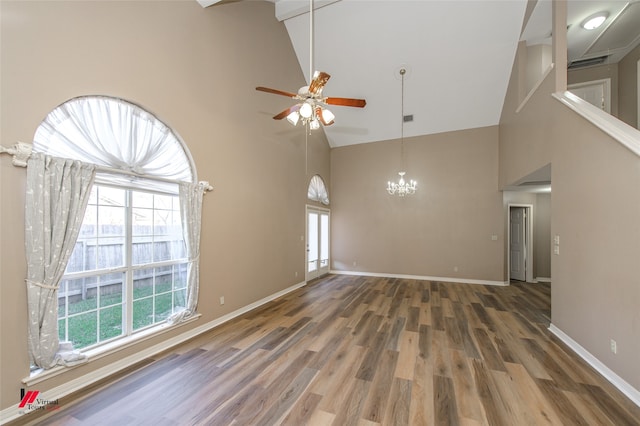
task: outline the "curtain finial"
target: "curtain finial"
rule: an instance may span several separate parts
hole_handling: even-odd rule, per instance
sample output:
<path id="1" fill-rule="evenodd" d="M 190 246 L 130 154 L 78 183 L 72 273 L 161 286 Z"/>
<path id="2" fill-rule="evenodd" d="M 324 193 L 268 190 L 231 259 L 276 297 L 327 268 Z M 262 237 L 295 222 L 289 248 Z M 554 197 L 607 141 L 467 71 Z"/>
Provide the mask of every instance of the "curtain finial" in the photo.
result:
<path id="1" fill-rule="evenodd" d="M 12 164 L 15 166 L 26 167 L 27 165 L 27 161 L 31 154 L 32 150 L 32 145 L 27 143 L 19 142 L 9 147 L 5 147 L 0 144 L 0 153 L 7 153 L 13 156 Z"/>

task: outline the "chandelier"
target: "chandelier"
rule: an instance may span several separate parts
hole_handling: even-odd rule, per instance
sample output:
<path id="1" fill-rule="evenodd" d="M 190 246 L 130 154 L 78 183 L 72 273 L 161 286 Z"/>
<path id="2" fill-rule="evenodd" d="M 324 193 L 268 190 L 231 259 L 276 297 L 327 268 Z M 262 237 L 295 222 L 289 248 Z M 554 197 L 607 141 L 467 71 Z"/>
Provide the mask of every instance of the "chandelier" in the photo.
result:
<path id="1" fill-rule="evenodd" d="M 401 197 L 408 195 L 414 194 L 416 191 L 417 182 L 414 180 L 405 181 L 404 177 L 406 173 L 403 171 L 398 172 L 400 177 L 397 183 L 389 181 L 387 185 L 387 190 L 389 194 L 394 195 L 396 194 Z M 401 78 L 401 152 L 401 161 L 403 169 L 404 167 L 404 124 L 405 120 L 404 111 L 404 77 L 406 73 L 406 69 L 402 67 L 399 71 Z"/>

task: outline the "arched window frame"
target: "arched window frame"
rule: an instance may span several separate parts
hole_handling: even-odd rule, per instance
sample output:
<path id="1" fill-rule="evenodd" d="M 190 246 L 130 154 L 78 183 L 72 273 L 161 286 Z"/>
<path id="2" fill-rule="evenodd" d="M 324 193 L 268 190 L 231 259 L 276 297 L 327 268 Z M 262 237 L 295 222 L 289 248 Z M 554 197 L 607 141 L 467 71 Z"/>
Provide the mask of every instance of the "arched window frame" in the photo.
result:
<path id="1" fill-rule="evenodd" d="M 310 180 L 308 188 L 308 199 L 314 201 L 320 202 L 324 205 L 329 205 L 329 199 L 327 190 L 324 181 L 321 176 L 316 174 Z"/>
<path id="2" fill-rule="evenodd" d="M 101 325 L 100 312 L 113 307 L 121 311 L 122 334 L 102 339 L 99 331 L 94 342 L 84 346 L 89 349 L 124 337 L 130 337 L 136 332 L 163 323 L 177 323 L 196 316 L 198 289 L 198 266 L 202 194 L 211 188 L 206 181 L 196 184 L 196 170 L 189 151 L 177 134 L 152 114 L 136 105 L 120 99 L 103 96 L 86 96 L 69 100 L 50 112 L 35 132 L 32 161 L 28 160 L 30 169 L 37 167 L 43 169 L 31 174 L 46 180 L 48 187 L 35 181 L 27 184 L 27 216 L 37 223 L 35 229 L 41 229 L 43 234 L 57 234 L 48 230 L 50 219 L 42 220 L 42 211 L 49 212 L 53 205 L 34 206 L 44 198 L 39 193 L 57 192 L 54 168 L 61 169 L 56 164 L 86 164 L 94 173 L 83 179 L 91 192 L 90 196 L 83 195 L 78 215 L 84 215 L 88 203 L 93 211 L 120 209 L 127 212 L 119 227 L 126 230 L 123 236 L 126 246 L 123 250 L 124 265 L 94 265 L 93 269 L 69 272 L 68 261 L 79 250 L 75 236 L 56 268 L 65 274 L 55 282 L 49 284 L 31 277 L 43 277 L 42 260 L 28 259 L 28 289 L 30 308 L 29 345 L 31 362 L 44 369 L 59 365 L 73 365 L 86 361 L 86 355 L 73 349 L 68 342 L 58 343 L 59 329 L 52 333 L 60 320 L 64 326 L 63 337 L 69 338 L 69 299 L 66 293 L 64 315 L 58 308 L 59 288 L 66 290 L 71 280 L 95 277 L 97 281 L 95 295 L 101 294 L 100 278 L 121 274 L 126 277 L 120 288 L 120 302 L 104 307 L 98 300 L 86 312 L 96 316 L 95 326 L 99 330 Z M 170 258 L 156 259 L 150 264 L 132 262 L 134 249 L 133 212 L 136 208 L 135 194 L 152 201 L 151 207 L 138 205 L 137 215 L 145 213 L 155 218 L 158 214 L 175 218 L 158 228 L 151 222 L 151 236 L 138 236 L 138 240 L 164 237 L 164 228 L 173 229 L 169 243 L 183 247 L 172 248 Z M 151 270 L 152 295 L 138 300 L 150 300 L 153 320 L 137 329 L 132 326 L 135 315 L 129 307 L 136 303 L 134 292 L 134 276 L 144 269 Z M 172 276 L 170 288 L 161 294 L 157 293 L 157 270 Z M 108 200 L 103 207 L 98 193 L 102 189 L 126 194 L 121 201 Z M 171 297 L 170 311 L 156 313 L 157 299 Z M 44 196 L 47 203 L 57 203 L 55 194 Z M 175 285 L 177 276 L 185 280 L 183 288 Z M 100 235 L 101 222 L 95 222 L 95 235 Z M 106 241 L 115 237 L 104 234 L 101 240 Z M 46 315 L 58 315 L 58 321 Z M 32 233 L 34 228 L 30 226 L 26 233 Z M 96 237 L 96 250 L 101 247 Z"/>

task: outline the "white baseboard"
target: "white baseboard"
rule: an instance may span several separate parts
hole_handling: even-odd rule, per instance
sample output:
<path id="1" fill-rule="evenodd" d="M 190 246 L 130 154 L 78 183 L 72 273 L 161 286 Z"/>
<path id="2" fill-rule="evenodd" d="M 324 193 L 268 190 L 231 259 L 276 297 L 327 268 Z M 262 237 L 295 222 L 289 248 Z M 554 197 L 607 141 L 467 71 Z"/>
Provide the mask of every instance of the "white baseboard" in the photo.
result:
<path id="1" fill-rule="evenodd" d="M 510 285 L 508 281 L 497 281 L 483 280 L 459 278 L 441 277 L 428 276 L 408 275 L 399 274 L 379 273 L 368 272 L 350 271 L 331 270 L 330 273 L 340 275 L 354 275 L 361 276 L 384 277 L 390 278 L 411 279 L 431 281 L 436 281 L 454 283 L 476 284 L 485 285 L 506 286 Z"/>
<path id="2" fill-rule="evenodd" d="M 551 278 L 549 277 L 536 277 L 536 282 L 552 283 L 551 282 Z"/>
<path id="3" fill-rule="evenodd" d="M 167 350 L 250 311 L 275 299 L 306 285 L 306 281 L 303 281 L 228 314 L 150 347 L 77 378 L 42 393 L 40 398 L 53 401 L 67 396 L 120 371 L 147 358 Z M 0 424 L 7 423 L 29 413 L 22 412 L 18 407 L 19 403 L 0 411 Z"/>
<path id="4" fill-rule="evenodd" d="M 552 324 L 549 327 L 549 331 L 555 335 L 574 351 L 578 355 L 582 358 L 605 378 L 637 405 L 640 406 L 640 391 L 636 389 L 619 376 L 579 344 L 557 327 Z"/>

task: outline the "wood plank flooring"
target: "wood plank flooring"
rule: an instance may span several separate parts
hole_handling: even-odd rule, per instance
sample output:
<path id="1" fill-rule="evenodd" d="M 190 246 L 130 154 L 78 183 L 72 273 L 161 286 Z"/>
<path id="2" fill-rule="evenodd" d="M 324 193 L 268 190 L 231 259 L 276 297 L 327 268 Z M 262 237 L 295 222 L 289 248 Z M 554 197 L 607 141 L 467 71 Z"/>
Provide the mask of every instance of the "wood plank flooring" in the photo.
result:
<path id="1" fill-rule="evenodd" d="M 37 424 L 62 425 L 432 425 L 640 425 L 640 410 L 547 330 L 550 320 L 550 285 L 514 283 L 508 287 L 500 287 L 398 279 L 329 275 L 150 360 L 148 364 L 87 395 L 61 402 L 62 410 Z"/>

